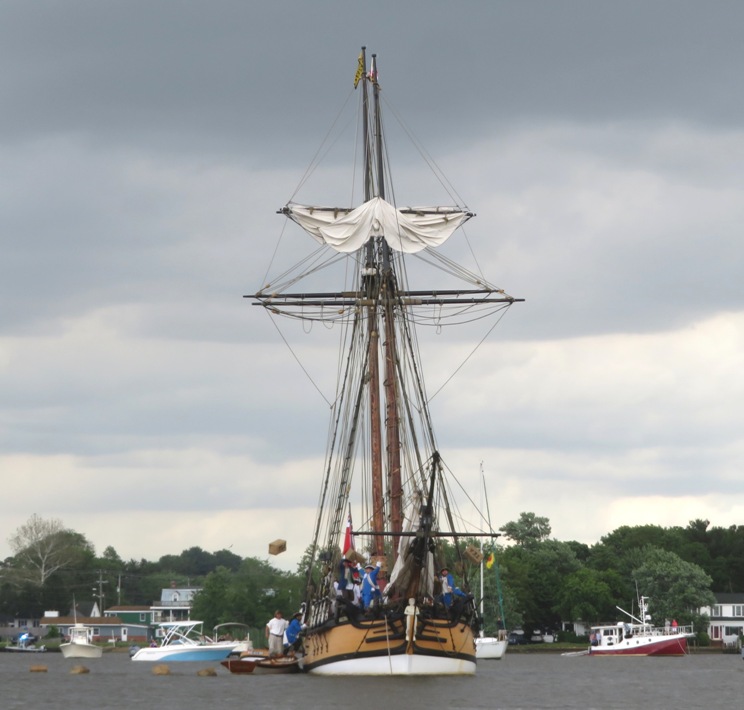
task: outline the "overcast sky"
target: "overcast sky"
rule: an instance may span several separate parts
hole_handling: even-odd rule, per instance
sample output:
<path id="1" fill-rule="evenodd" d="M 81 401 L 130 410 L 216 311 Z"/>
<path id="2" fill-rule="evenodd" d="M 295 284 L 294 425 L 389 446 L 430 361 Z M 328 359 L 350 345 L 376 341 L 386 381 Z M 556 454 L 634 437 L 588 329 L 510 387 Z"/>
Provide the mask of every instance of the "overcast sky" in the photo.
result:
<path id="1" fill-rule="evenodd" d="M 5 540 L 33 514 L 60 519 L 102 550 L 111 544 L 123 558 L 153 559 L 194 546 L 268 559 L 268 542 L 284 537 L 289 550 L 270 562 L 292 570 L 310 539 L 325 446 L 327 406 L 263 313 L 242 297 L 260 289 L 284 224 L 275 213 L 292 195 L 351 88 L 360 46 L 379 56 L 382 92 L 478 217 L 467 225 L 467 237 L 487 278 L 520 299 L 469 362 L 432 402 L 443 457 L 463 478 L 476 477 L 483 461 L 495 528 L 529 510 L 550 519 L 554 538 L 592 543 L 622 524 L 683 525 L 702 517 L 718 527 L 744 523 L 744 288 L 744 129 L 742 2 L 669 0 L 421 1 L 80 1 L 6 0 L 0 4 L 0 478 L 0 560 L 11 553 Z M 427 388 L 435 392 L 471 348 L 464 340 L 443 343 Z M 419 185 L 419 165 L 399 160 L 399 201 L 413 203 L 401 188 Z M 290 230 L 282 237 L 306 248 L 305 235 Z"/>

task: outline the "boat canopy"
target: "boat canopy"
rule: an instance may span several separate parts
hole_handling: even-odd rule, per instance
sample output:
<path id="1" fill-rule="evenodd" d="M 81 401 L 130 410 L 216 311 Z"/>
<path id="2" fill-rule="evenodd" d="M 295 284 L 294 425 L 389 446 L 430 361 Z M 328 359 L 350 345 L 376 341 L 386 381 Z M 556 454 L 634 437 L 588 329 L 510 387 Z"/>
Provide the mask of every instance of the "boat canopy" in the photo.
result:
<path id="1" fill-rule="evenodd" d="M 447 240 L 456 229 L 473 215 L 457 207 L 427 207 L 398 209 L 381 197 L 375 197 L 355 208 L 341 208 L 315 207 L 290 203 L 282 211 L 320 243 L 329 245 L 338 252 L 351 253 L 361 248 L 370 237 L 383 236 L 392 250 L 407 253 L 416 253 L 428 247 L 437 247 Z"/>

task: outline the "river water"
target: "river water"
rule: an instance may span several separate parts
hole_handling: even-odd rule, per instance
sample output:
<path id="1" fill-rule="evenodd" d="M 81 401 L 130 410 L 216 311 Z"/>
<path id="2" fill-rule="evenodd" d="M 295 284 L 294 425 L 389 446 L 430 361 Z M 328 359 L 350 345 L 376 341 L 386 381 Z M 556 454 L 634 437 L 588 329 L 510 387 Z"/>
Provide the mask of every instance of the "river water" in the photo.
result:
<path id="1" fill-rule="evenodd" d="M 737 708 L 744 706 L 744 663 L 738 655 L 703 654 L 677 658 L 631 658 L 565 657 L 554 654 L 509 654 L 501 661 L 480 662 L 475 677 L 395 678 L 370 677 L 354 678 L 295 675 L 233 675 L 219 665 L 199 663 L 169 663 L 171 675 L 157 676 L 152 673 L 153 663 L 132 663 L 126 653 L 105 653 L 101 660 L 65 660 L 59 653 L 33 654 L 0 653 L 0 709 L 9 710 L 43 707 L 93 710 L 147 707 L 153 710 L 243 708 L 247 710 L 277 708 L 332 709 L 358 708 L 452 710 L 483 708 L 514 710 L 540 708 L 618 710 L 654 709 Z M 217 668 L 217 676 L 197 676 L 198 669 Z M 75 665 L 85 665 L 91 672 L 78 675 L 70 672 Z M 30 672 L 34 665 L 45 666 L 48 672 Z"/>

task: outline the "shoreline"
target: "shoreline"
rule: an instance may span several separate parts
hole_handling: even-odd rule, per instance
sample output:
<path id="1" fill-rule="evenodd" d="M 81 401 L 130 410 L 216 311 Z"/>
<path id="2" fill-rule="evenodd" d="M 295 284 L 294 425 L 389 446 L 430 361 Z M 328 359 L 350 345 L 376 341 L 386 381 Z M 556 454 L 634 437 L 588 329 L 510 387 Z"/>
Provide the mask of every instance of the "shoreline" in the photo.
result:
<path id="1" fill-rule="evenodd" d="M 507 649 L 507 655 L 512 654 L 552 654 L 573 653 L 587 650 L 588 646 L 584 644 L 548 643 L 538 643 L 534 644 L 527 644 L 509 645 Z M 705 655 L 709 654 L 732 655 L 740 655 L 740 649 L 729 649 L 713 646 L 694 646 L 688 644 L 688 655 Z"/>

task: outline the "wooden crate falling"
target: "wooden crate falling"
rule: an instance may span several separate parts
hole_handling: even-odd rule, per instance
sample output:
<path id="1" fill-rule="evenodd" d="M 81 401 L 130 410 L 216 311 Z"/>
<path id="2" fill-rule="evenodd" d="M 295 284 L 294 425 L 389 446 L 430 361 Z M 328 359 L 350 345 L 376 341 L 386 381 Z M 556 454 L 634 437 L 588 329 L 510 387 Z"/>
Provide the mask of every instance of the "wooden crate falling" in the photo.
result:
<path id="1" fill-rule="evenodd" d="M 363 565 L 366 563 L 366 557 L 355 550 L 349 549 L 344 556 L 346 559 L 351 560 L 356 563 Z"/>
<path id="2" fill-rule="evenodd" d="M 287 550 L 286 544 L 286 540 L 281 539 L 277 539 L 269 544 L 269 554 L 273 555 L 277 555 Z"/>
<path id="3" fill-rule="evenodd" d="M 475 564 L 479 564 L 483 559 L 483 553 L 476 547 L 472 545 L 468 545 L 465 550 L 465 555 L 471 562 Z"/>

